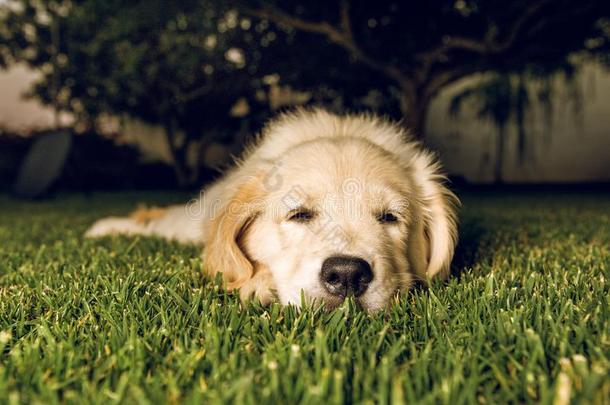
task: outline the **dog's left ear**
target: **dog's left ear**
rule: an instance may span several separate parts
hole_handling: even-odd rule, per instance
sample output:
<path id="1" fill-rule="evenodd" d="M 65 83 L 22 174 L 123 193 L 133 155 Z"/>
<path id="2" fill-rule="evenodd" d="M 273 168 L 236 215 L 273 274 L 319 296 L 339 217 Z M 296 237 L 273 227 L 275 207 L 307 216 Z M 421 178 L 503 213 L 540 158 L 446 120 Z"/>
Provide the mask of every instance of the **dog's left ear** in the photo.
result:
<path id="1" fill-rule="evenodd" d="M 440 168 L 438 163 L 434 161 L 432 156 L 423 152 L 415 158 L 413 165 L 417 203 L 415 220 L 412 225 L 408 248 L 408 253 L 412 268 L 419 277 L 425 279 L 448 276 L 457 240 L 456 206 L 460 204 L 458 198 L 443 184 L 445 177 L 439 173 Z"/>
<path id="2" fill-rule="evenodd" d="M 207 274 L 214 276 L 218 273 L 222 273 L 226 289 L 239 289 L 253 277 L 255 269 L 253 264 L 244 251 L 241 245 L 241 239 L 250 223 L 254 220 L 260 211 L 265 192 L 261 176 L 252 175 L 245 178 L 235 180 L 235 188 L 228 193 L 226 202 L 221 208 L 217 216 L 212 220 L 206 233 L 203 256 L 204 270 Z"/>

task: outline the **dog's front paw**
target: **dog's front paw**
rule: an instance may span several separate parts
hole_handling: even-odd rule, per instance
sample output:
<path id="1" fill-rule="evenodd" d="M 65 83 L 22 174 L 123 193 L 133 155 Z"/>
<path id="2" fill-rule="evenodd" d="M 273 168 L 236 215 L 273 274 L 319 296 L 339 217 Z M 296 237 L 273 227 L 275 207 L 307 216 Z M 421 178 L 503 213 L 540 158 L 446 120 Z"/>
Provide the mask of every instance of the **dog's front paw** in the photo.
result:
<path id="1" fill-rule="evenodd" d="M 241 287 L 239 292 L 242 303 L 253 299 L 257 299 L 265 306 L 269 305 L 277 299 L 273 288 L 274 284 L 271 274 L 267 271 L 257 271 L 253 277 Z"/>

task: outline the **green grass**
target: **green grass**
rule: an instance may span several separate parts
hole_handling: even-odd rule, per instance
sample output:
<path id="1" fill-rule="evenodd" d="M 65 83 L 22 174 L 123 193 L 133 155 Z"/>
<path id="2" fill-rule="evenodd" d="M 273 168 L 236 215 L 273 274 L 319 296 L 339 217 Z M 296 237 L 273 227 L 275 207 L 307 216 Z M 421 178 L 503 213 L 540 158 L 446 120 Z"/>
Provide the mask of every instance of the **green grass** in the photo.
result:
<path id="1" fill-rule="evenodd" d="M 311 309 L 243 307 L 235 295 L 222 292 L 213 281 L 202 278 L 198 249 L 154 239 L 111 238 L 95 241 L 82 239 L 82 233 L 96 217 L 126 213 L 139 201 L 161 204 L 185 199 L 181 194 L 124 194 L 66 195 L 44 202 L 19 202 L 0 195 L 0 402 L 182 403 L 219 402 L 257 403 L 294 402 L 442 403 L 553 402 L 567 392 L 576 403 L 609 403 L 610 391 L 610 195 L 465 195 L 461 230 L 462 244 L 456 260 L 458 274 L 450 280 L 404 294 L 386 314 L 366 315 L 349 303 L 330 313 Z"/>

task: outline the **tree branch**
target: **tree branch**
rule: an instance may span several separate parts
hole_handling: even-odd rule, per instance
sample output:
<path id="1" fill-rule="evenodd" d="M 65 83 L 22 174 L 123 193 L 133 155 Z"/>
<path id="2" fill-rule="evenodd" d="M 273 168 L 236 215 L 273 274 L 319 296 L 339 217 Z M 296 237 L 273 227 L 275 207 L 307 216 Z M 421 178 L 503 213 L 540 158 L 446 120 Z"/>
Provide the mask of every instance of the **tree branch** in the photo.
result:
<path id="1" fill-rule="evenodd" d="M 349 5 L 348 0 L 342 0 L 340 10 L 340 26 L 341 30 L 348 39 L 353 43 L 353 34 L 349 12 Z"/>
<path id="2" fill-rule="evenodd" d="M 498 30 L 496 24 L 490 24 L 482 40 L 467 37 L 451 36 L 445 37 L 442 44 L 436 48 L 416 55 L 416 58 L 428 69 L 434 64 L 442 61 L 450 51 L 459 50 L 471 52 L 483 55 L 498 54 L 509 50 L 515 43 L 519 36 L 523 34 L 524 28 L 531 18 L 553 0 L 538 0 L 529 5 L 514 22 L 507 31 L 507 34 L 503 40 L 498 40 Z"/>
<path id="3" fill-rule="evenodd" d="M 214 87 L 212 80 L 204 85 L 193 90 L 187 93 L 185 93 L 179 90 L 175 91 L 174 101 L 178 103 L 183 104 L 189 102 L 198 98 L 204 96 L 209 92 L 214 89 L 215 85 Z"/>
<path id="4" fill-rule="evenodd" d="M 287 13 L 277 8 L 267 4 L 257 9 L 249 9 L 241 10 L 244 14 L 269 21 L 279 25 L 283 25 L 294 29 L 319 35 L 326 37 L 329 41 L 343 48 L 355 59 L 372 69 L 381 73 L 395 81 L 403 84 L 411 79 L 398 68 L 391 64 L 382 63 L 373 57 L 369 56 L 359 47 L 354 38 L 349 11 L 349 6 L 348 1 L 342 0 L 340 10 L 340 19 L 339 28 L 326 21 L 319 22 L 309 21 Z"/>
<path id="5" fill-rule="evenodd" d="M 480 65 L 474 65 L 470 66 L 463 66 L 459 68 L 454 68 L 438 72 L 427 82 L 426 91 L 429 98 L 431 98 L 438 94 L 444 87 L 472 74 L 483 70 Z"/>

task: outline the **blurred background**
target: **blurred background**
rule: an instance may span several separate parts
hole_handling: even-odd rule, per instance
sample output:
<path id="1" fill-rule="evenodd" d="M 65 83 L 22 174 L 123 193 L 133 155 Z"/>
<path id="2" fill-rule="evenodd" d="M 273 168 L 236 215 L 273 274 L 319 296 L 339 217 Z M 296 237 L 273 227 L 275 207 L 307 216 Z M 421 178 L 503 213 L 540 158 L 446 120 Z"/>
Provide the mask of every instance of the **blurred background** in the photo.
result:
<path id="1" fill-rule="evenodd" d="M 439 153 L 450 176 L 457 187 L 575 185 L 606 189 L 610 176 L 610 2 L 606 0 L 570 0 L 292 1 L 189 0 L 173 1 L 78 0 L 0 0 L 0 188 L 24 197 L 48 196 L 59 190 L 146 189 L 168 188 L 194 190 L 217 176 L 272 115 L 298 105 L 320 105 L 337 112 L 372 111 L 400 120 L 426 145 Z"/>

